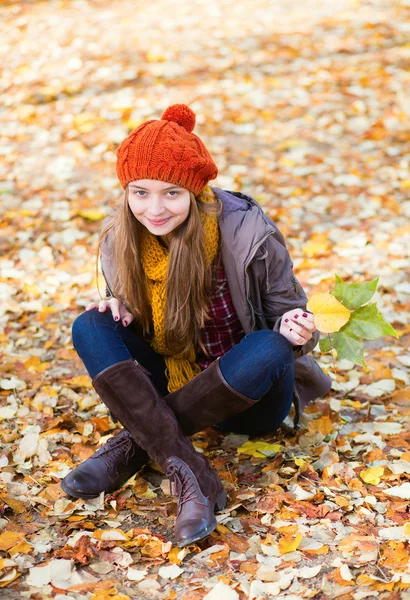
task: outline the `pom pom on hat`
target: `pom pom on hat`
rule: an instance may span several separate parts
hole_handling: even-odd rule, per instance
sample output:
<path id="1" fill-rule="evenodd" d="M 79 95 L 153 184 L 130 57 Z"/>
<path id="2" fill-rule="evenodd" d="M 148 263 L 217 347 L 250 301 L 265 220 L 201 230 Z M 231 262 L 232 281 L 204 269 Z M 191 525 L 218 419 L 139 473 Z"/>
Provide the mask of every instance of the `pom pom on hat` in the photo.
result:
<path id="1" fill-rule="evenodd" d="M 187 105 L 181 104 L 176 104 L 167 108 L 160 119 L 169 121 L 174 122 L 183 127 L 190 133 L 194 130 L 196 119 L 195 113 Z"/>

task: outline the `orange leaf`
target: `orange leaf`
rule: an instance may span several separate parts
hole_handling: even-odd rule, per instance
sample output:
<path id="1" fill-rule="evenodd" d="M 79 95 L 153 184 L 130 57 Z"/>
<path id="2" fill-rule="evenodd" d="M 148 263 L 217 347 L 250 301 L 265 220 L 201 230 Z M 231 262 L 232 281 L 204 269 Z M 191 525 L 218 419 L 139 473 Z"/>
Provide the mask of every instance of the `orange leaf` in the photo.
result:
<path id="1" fill-rule="evenodd" d="M 320 418 L 312 421 L 308 425 L 309 431 L 314 432 L 322 433 L 324 435 L 330 434 L 333 430 L 333 424 L 331 420 L 328 416 L 324 416 Z"/>

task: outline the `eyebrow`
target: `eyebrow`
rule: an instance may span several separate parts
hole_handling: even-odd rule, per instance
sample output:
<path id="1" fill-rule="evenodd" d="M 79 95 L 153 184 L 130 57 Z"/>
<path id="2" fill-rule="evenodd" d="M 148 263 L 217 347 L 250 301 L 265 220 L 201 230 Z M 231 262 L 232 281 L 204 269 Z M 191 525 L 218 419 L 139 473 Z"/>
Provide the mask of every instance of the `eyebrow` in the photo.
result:
<path id="1" fill-rule="evenodd" d="M 134 184 L 130 184 L 130 188 L 134 188 L 139 189 L 146 191 L 150 191 L 150 190 Z M 168 191 L 172 189 L 182 189 L 181 186 L 178 186 L 174 185 L 167 188 L 165 188 L 161 191 Z"/>

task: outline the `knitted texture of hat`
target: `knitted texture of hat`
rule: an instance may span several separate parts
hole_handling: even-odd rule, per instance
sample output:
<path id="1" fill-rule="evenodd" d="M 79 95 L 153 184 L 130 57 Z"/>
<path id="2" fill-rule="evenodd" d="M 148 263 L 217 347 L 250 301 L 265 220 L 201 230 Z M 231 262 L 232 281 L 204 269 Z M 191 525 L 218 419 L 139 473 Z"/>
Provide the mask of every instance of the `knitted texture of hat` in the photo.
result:
<path id="1" fill-rule="evenodd" d="M 151 344 L 155 351 L 164 356 L 167 369 L 166 374 L 168 378 L 168 391 L 172 392 L 179 389 L 202 370 L 196 362 L 196 354 L 193 343 L 187 353 L 182 356 L 174 356 L 166 346 L 165 337 L 166 289 L 166 280 L 169 254 L 168 249 L 160 244 L 157 237 L 148 231 L 144 230 L 141 244 L 142 256 L 142 265 L 147 278 L 147 285 L 148 297 L 151 304 L 154 334 Z M 201 211 L 200 216 L 204 232 L 204 243 L 206 254 L 206 262 L 209 267 L 217 253 L 219 240 L 218 217 L 208 215 Z M 208 185 L 196 199 L 200 202 L 215 202 L 215 195 Z"/>
<path id="2" fill-rule="evenodd" d="M 205 188 L 209 181 L 216 178 L 218 170 L 211 156 L 200 138 L 193 133 L 196 119 L 195 114 L 187 105 L 177 104 L 170 107 L 165 111 L 160 120 L 151 120 L 142 124 L 134 130 L 130 134 L 120 145 L 117 150 L 117 161 L 116 168 L 119 181 L 124 189 L 132 181 L 144 179 L 151 179 L 169 182 L 187 189 L 197 195 Z"/>

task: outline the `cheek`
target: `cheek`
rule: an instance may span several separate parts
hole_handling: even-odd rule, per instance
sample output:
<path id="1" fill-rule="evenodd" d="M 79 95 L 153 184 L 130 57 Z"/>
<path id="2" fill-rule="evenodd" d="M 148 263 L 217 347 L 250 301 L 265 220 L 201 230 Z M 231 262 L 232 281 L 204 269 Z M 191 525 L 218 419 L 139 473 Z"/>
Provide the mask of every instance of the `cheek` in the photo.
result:
<path id="1" fill-rule="evenodd" d="M 145 212 L 145 207 L 144 203 L 140 202 L 137 201 L 133 199 L 132 201 L 129 201 L 129 207 L 134 216 L 141 215 Z"/>
<path id="2" fill-rule="evenodd" d="M 185 200 L 178 203 L 178 206 L 174 206 L 174 210 L 172 212 L 185 220 L 188 216 L 190 211 L 190 201 L 188 198 L 188 201 Z"/>

